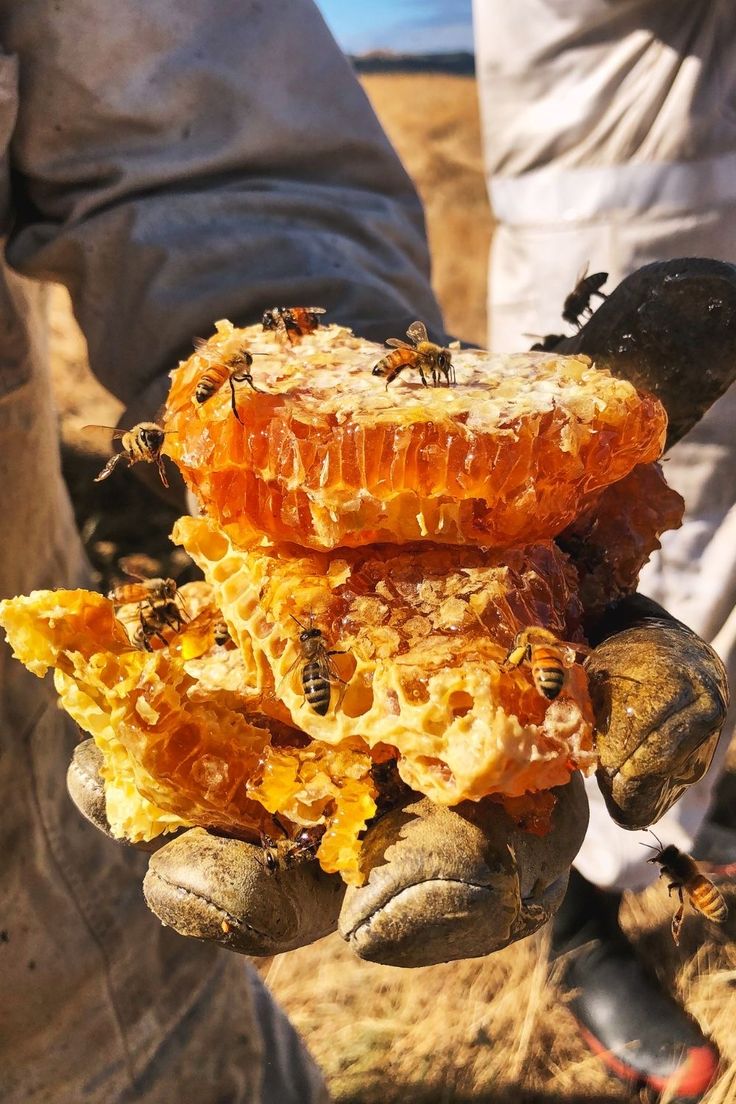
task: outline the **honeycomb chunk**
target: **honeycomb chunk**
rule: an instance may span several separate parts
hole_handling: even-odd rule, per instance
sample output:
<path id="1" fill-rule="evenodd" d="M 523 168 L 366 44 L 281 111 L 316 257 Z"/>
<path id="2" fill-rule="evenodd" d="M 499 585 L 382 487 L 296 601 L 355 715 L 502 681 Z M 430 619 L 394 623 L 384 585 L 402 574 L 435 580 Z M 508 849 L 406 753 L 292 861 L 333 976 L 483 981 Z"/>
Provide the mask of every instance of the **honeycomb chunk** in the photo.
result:
<path id="1" fill-rule="evenodd" d="M 663 532 L 681 526 L 685 502 L 681 495 L 667 485 L 660 465 L 652 463 L 638 466 L 623 480 L 591 495 L 584 503 L 580 515 L 559 537 L 557 543 L 572 559 L 580 577 L 579 594 L 587 616 L 594 619 L 612 602 L 635 591 L 640 571 L 653 551 L 660 547 L 659 538 Z"/>
<path id="2" fill-rule="evenodd" d="M 587 358 L 536 354 L 495 357 L 476 349 L 452 352 L 457 385 L 425 389 L 410 369 L 389 387 L 370 370 L 388 351 L 336 326 L 321 327 L 292 346 L 255 326 L 240 331 L 223 320 L 212 338 L 175 370 L 165 416 L 166 448 L 200 501 L 204 517 L 180 519 L 173 534 L 203 570 L 206 580 L 180 588 L 184 623 L 163 626 L 141 651 L 141 608 L 120 607 L 89 591 L 41 591 L 0 604 L 0 620 L 18 657 L 39 676 L 52 667 L 62 704 L 103 751 L 108 817 L 116 834 L 137 841 L 193 824 L 255 841 L 263 831 L 281 845 L 310 827 L 322 867 L 358 884 L 363 878 L 360 838 L 371 818 L 414 790 L 445 806 L 491 796 L 529 833 L 548 832 L 556 787 L 595 764 L 591 707 L 580 649 L 584 621 L 630 588 L 663 529 L 679 523 L 681 502 L 657 469 L 667 421 L 659 401 L 593 367 Z M 509 663 L 517 632 L 531 625 L 548 629 L 561 643 L 562 690 L 550 696 L 536 685 L 530 654 Z M 254 388 L 235 382 L 236 417 L 228 382 L 198 403 L 197 386 L 206 371 L 234 364 L 244 347 L 252 352 Z"/>
<path id="3" fill-rule="evenodd" d="M 591 712 L 585 675 L 578 662 L 568 668 L 563 693 L 550 703 L 535 687 L 529 666 L 507 669 L 504 662 L 518 629 L 529 624 L 546 626 L 563 639 L 580 640 L 581 607 L 575 593 L 577 578 L 566 557 L 551 543 L 502 550 L 454 549 L 423 543 L 402 547 L 387 545 L 322 553 L 287 545 L 239 550 L 225 531 L 208 519 L 183 517 L 172 534 L 202 568 L 238 644 L 250 680 L 268 710 L 285 705 L 293 724 L 321 743 L 339 747 L 358 739 L 370 748 L 395 748 L 400 776 L 412 788 L 445 805 L 497 792 L 513 796 L 566 783 L 572 770 L 592 766 Z M 329 710 L 322 716 L 306 700 L 300 678 L 302 663 L 297 622 L 322 630 L 326 649 L 344 653 L 333 657 L 335 672 Z"/>
<path id="4" fill-rule="evenodd" d="M 425 388 L 409 371 L 388 388 L 370 369 L 387 351 L 337 326 L 322 327 L 291 348 L 256 326 L 239 329 L 222 320 L 213 337 L 174 372 L 165 416 L 166 452 L 174 459 L 208 516 L 227 529 L 235 544 L 245 546 L 266 538 L 324 550 L 380 542 L 426 541 L 501 547 L 550 540 L 575 519 L 586 496 L 623 478 L 638 464 L 658 459 L 662 449 L 667 419 L 658 400 L 592 366 L 588 358 L 529 353 L 497 357 L 475 349 L 452 353 L 458 383 L 452 387 Z M 228 361 L 245 346 L 254 354 L 253 373 L 258 392 L 241 384 L 236 391 L 239 420 L 233 416 L 228 384 L 201 406 L 195 399 L 196 385 L 208 367 Z"/>
<path id="5" fill-rule="evenodd" d="M 205 677 L 195 678 L 177 647 L 160 646 L 150 653 L 132 649 L 109 600 L 93 592 L 81 591 L 42 591 L 0 603 L 0 620 L 17 657 L 40 677 L 51 667 L 62 706 L 102 750 L 108 819 L 114 834 L 136 843 L 185 826 L 200 825 L 255 840 L 261 831 L 279 835 L 283 821 L 275 822 L 260 799 L 261 794 L 295 825 L 326 824 L 320 852 L 327 870 L 341 870 L 345 879 L 359 879 L 359 835 L 375 808 L 369 749 L 357 743 L 328 758 L 321 747 L 309 751 L 310 741 L 303 733 L 258 711 L 259 698 L 251 691 L 222 688 L 223 659 L 217 652 L 208 672 L 203 657 L 196 661 Z"/>
<path id="6" fill-rule="evenodd" d="M 260 775 L 248 788 L 250 796 L 260 801 L 267 810 L 284 815 L 296 823 L 306 825 L 328 823 L 315 855 L 326 872 L 339 872 L 348 883 L 360 883 L 363 879 L 360 867 L 360 851 L 355 842 L 376 812 L 375 790 L 372 786 L 370 774 L 372 761 L 362 743 L 335 749 L 313 742 L 298 756 L 277 748 L 270 748 L 264 756 Z"/>

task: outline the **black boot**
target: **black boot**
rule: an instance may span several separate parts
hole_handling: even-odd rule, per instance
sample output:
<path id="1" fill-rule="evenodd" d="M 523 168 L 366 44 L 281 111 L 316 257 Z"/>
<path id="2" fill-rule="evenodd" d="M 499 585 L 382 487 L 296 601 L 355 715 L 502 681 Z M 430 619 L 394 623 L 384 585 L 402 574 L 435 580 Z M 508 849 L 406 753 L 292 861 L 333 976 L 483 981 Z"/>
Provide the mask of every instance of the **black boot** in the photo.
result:
<path id="1" fill-rule="evenodd" d="M 694 1022 L 641 963 L 617 921 L 621 895 L 596 888 L 573 869 L 566 898 L 552 923 L 552 957 L 561 959 L 560 985 L 564 992 L 573 991 L 568 1006 L 577 1020 L 583 1040 L 600 1058 L 614 1076 L 640 1087 L 647 1086 L 657 1092 L 672 1091 L 677 1102 L 698 1102 L 717 1073 L 718 1053 Z"/>

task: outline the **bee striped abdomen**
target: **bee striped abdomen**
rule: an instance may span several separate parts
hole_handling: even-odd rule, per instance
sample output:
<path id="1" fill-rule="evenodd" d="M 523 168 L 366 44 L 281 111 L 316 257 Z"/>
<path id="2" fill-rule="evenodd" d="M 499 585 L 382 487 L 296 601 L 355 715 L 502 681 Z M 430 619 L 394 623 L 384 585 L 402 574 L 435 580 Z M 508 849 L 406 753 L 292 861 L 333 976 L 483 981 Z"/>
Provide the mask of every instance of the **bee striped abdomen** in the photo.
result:
<path id="1" fill-rule="evenodd" d="M 415 365 L 417 361 L 417 357 L 413 350 L 408 349 L 404 350 L 396 350 L 383 357 L 374 367 L 372 373 L 374 375 L 385 377 L 387 386 L 395 379 L 405 367 Z"/>
<path id="2" fill-rule="evenodd" d="M 553 700 L 558 697 L 563 687 L 565 679 L 565 672 L 558 649 L 535 646 L 532 652 L 531 664 L 533 680 L 539 693 L 548 699 Z"/>
<path id="3" fill-rule="evenodd" d="M 330 681 L 325 676 L 321 664 L 316 661 L 308 661 L 303 667 L 301 676 L 304 694 L 308 703 L 317 714 L 324 716 L 328 711 L 330 703 L 331 689 Z"/>
<path id="4" fill-rule="evenodd" d="M 728 915 L 728 909 L 725 901 L 719 889 L 705 875 L 699 875 L 689 889 L 689 894 L 693 906 L 710 920 L 719 923 L 724 922 Z"/>
<path id="5" fill-rule="evenodd" d="M 226 369 L 219 372 L 212 370 L 205 373 L 198 381 L 195 392 L 195 398 L 198 403 L 202 404 L 213 396 L 222 385 L 227 375 Z"/>

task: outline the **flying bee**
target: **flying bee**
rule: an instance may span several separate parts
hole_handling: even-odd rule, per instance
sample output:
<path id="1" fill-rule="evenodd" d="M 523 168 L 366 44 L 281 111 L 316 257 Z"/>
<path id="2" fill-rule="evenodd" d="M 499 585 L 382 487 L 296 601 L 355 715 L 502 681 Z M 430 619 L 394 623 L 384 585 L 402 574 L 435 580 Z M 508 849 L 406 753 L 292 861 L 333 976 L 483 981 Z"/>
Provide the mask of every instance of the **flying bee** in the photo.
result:
<path id="1" fill-rule="evenodd" d="M 237 408 L 235 387 L 236 383 L 247 383 L 252 390 L 260 393 L 260 389 L 255 386 L 250 369 L 253 362 L 253 356 L 245 347 L 234 355 L 219 362 L 209 365 L 197 381 L 194 396 L 197 403 L 202 405 L 215 395 L 226 382 L 229 384 L 231 395 L 231 405 L 234 416 L 242 424 Z M 208 343 L 199 337 L 195 342 L 195 349 L 201 354 Z"/>
<path id="2" fill-rule="evenodd" d="M 331 658 L 331 656 L 345 654 L 342 650 L 328 650 L 322 631 L 313 625 L 313 619 L 311 615 L 308 628 L 304 625 L 292 614 L 292 618 L 302 630 L 299 635 L 299 652 L 278 686 L 281 686 L 295 668 L 301 663 L 300 676 L 305 699 L 317 714 L 325 716 L 329 710 L 332 684 L 337 683 L 347 685 L 337 672 Z"/>
<path id="3" fill-rule="evenodd" d="M 562 314 L 563 320 L 580 329 L 581 325 L 580 317 L 586 313 L 589 317 L 594 313 L 590 301 L 593 295 L 606 299 L 606 295 L 599 290 L 608 279 L 608 273 L 601 272 L 587 275 L 587 265 L 578 278 L 576 285 L 571 293 L 565 298 Z"/>
<path id="4" fill-rule="evenodd" d="M 291 345 L 295 344 L 303 337 L 316 331 L 320 324 L 319 316 L 326 313 L 326 309 L 319 307 L 281 307 L 272 308 L 265 311 L 262 317 L 262 324 L 264 331 L 276 331 L 279 336 L 288 340 Z"/>
<path id="5" fill-rule="evenodd" d="M 728 915 L 728 907 L 720 891 L 712 881 L 701 872 L 696 862 L 689 854 L 682 852 L 674 845 L 663 846 L 657 836 L 652 832 L 659 848 L 655 848 L 650 844 L 643 844 L 656 852 L 648 861 L 659 864 L 661 875 L 672 879 L 668 883 L 668 892 L 671 897 L 673 889 L 677 891 L 680 904 L 673 917 L 671 927 L 674 943 L 678 945 L 684 914 L 684 894 L 693 908 L 714 923 L 724 923 Z"/>
<path id="6" fill-rule="evenodd" d="M 518 632 L 504 662 L 506 668 L 518 667 L 525 662 L 530 666 L 535 687 L 539 694 L 549 700 L 555 700 L 562 690 L 566 679 L 566 669 L 574 663 L 576 653 L 589 654 L 590 650 L 586 645 L 559 640 L 552 631 L 536 626 L 528 626 Z"/>
<path id="7" fill-rule="evenodd" d="M 414 368 L 418 370 L 423 386 L 428 386 L 427 374 L 431 376 L 433 386 L 439 386 L 443 379 L 447 387 L 455 383 L 455 372 L 451 360 L 451 351 L 429 341 L 426 326 L 421 321 L 414 321 L 406 332 L 411 341 L 411 345 L 399 339 L 388 339 L 385 344 L 392 347 L 396 350 L 388 353 L 372 368 L 372 375 L 386 377 L 386 388 L 406 368 Z"/>
<path id="8" fill-rule="evenodd" d="M 166 433 L 156 422 L 140 422 L 127 431 L 108 426 L 88 425 L 83 427 L 83 431 L 96 431 L 101 430 L 111 433 L 113 439 L 119 439 L 121 443 L 121 451 L 112 455 L 94 481 L 99 482 L 109 477 L 119 462 L 125 459 L 129 466 L 142 462 L 156 463 L 162 483 L 165 487 L 169 487 L 161 453 Z"/>

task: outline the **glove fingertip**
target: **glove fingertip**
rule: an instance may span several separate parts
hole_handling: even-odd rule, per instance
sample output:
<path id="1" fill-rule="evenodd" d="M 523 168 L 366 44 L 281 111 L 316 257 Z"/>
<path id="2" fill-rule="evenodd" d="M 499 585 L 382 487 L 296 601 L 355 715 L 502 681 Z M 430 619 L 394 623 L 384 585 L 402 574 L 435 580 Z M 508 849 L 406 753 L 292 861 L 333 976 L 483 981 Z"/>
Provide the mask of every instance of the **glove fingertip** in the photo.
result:
<path id="1" fill-rule="evenodd" d="M 79 811 L 89 822 L 108 836 L 112 835 L 106 812 L 104 785 L 101 775 L 102 754 L 91 738 L 77 745 L 67 771 L 66 779 L 67 789 L 72 800 Z"/>

